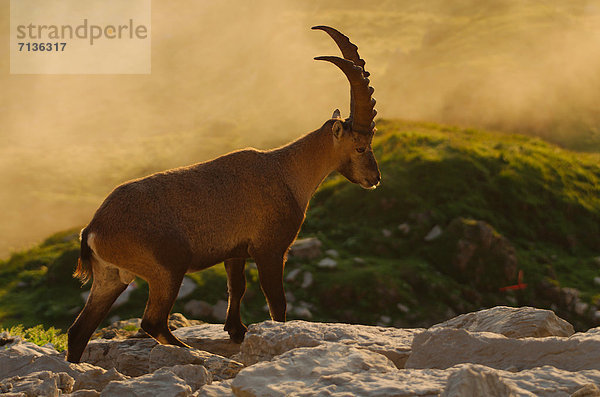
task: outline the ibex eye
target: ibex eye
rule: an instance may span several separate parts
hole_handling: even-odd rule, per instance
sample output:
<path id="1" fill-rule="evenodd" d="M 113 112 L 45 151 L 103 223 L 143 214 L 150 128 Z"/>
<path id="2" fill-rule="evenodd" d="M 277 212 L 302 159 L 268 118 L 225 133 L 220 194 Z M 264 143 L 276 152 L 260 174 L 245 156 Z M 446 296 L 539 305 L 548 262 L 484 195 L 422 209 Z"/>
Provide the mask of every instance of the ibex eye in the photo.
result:
<path id="1" fill-rule="evenodd" d="M 364 153 L 366 149 L 367 148 L 362 147 L 361 148 L 357 148 L 356 151 L 359 153 Z"/>

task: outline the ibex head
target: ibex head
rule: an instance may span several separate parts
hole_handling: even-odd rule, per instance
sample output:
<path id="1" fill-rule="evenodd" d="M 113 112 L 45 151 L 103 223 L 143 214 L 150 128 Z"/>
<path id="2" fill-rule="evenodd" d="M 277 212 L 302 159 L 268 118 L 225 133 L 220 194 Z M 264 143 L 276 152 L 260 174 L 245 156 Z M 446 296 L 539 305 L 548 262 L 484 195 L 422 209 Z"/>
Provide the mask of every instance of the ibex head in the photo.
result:
<path id="1" fill-rule="evenodd" d="M 334 112 L 332 117 L 334 120 L 331 126 L 334 142 L 334 146 L 339 157 L 339 166 L 337 170 L 350 181 L 368 189 L 375 189 L 382 178 L 372 150 L 371 143 L 375 130 L 375 124 L 373 120 L 376 114 L 374 107 L 376 101 L 372 96 L 374 89 L 369 86 L 369 73 L 364 69 L 365 61 L 360 58 L 357 47 L 344 35 L 335 29 L 327 26 L 315 26 L 311 29 L 323 30 L 331 36 L 341 50 L 344 58 L 329 56 L 316 57 L 315 60 L 323 60 L 333 63 L 342 70 L 350 82 L 351 92 L 350 115 L 346 120 L 342 120 L 338 109 Z"/>

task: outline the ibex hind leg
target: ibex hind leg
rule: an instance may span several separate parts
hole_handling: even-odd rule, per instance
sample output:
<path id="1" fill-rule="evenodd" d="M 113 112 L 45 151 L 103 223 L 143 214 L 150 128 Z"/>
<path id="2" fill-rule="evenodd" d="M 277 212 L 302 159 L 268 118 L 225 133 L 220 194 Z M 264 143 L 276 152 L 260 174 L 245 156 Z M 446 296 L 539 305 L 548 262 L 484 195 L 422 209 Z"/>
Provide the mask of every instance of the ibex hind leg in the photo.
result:
<path id="1" fill-rule="evenodd" d="M 162 344 L 170 344 L 183 347 L 190 347 L 184 343 L 172 334 L 168 326 L 168 317 L 176 298 L 183 279 L 183 274 L 179 275 L 165 273 L 147 280 L 149 285 L 149 296 L 141 324 L 142 329 Z"/>
<path id="2" fill-rule="evenodd" d="M 233 258 L 225 261 L 224 263 L 228 278 L 228 300 L 229 300 L 226 320 L 224 330 L 228 332 L 232 341 L 240 344 L 243 340 L 247 330 L 246 326 L 242 323 L 240 313 L 240 304 L 246 289 L 245 268 L 245 258 Z"/>
<path id="3" fill-rule="evenodd" d="M 92 263 L 93 282 L 89 296 L 83 309 L 73 324 L 68 331 L 68 341 L 67 360 L 76 363 L 80 361 L 83 352 L 92 334 L 106 315 L 117 298 L 126 288 L 128 284 L 121 281 L 118 268 L 99 262 L 93 258 Z"/>

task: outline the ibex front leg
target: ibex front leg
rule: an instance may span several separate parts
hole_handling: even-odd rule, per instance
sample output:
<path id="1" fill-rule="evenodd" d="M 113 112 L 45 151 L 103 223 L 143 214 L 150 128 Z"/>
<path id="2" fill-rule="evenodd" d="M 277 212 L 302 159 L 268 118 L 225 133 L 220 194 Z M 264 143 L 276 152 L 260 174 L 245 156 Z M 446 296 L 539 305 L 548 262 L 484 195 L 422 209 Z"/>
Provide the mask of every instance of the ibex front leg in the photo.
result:
<path id="1" fill-rule="evenodd" d="M 276 321 L 285 322 L 286 318 L 286 300 L 283 285 L 283 275 L 284 261 L 282 255 L 261 255 L 255 257 L 259 275 L 260 284 L 269 306 L 271 318 Z"/>
<path id="2" fill-rule="evenodd" d="M 224 263 L 228 278 L 228 305 L 227 316 L 224 328 L 229 333 L 231 340 L 237 343 L 241 343 L 247 330 L 246 326 L 242 323 L 240 313 L 240 304 L 246 289 L 246 282 L 244 269 L 245 267 L 245 258 L 233 258 L 224 261 Z"/>

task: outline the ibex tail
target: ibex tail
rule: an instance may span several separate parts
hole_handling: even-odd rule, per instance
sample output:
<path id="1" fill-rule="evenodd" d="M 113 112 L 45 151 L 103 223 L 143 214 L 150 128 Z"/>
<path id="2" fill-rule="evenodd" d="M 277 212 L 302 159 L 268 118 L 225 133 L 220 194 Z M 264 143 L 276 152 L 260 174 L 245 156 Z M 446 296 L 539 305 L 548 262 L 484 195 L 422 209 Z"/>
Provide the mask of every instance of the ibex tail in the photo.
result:
<path id="1" fill-rule="evenodd" d="M 87 227 L 81 231 L 80 238 L 81 242 L 80 255 L 77 266 L 73 274 L 73 277 L 79 278 L 83 284 L 87 283 L 90 279 L 92 275 L 92 266 L 91 261 L 92 251 L 87 242 L 88 238 L 88 231 Z"/>

